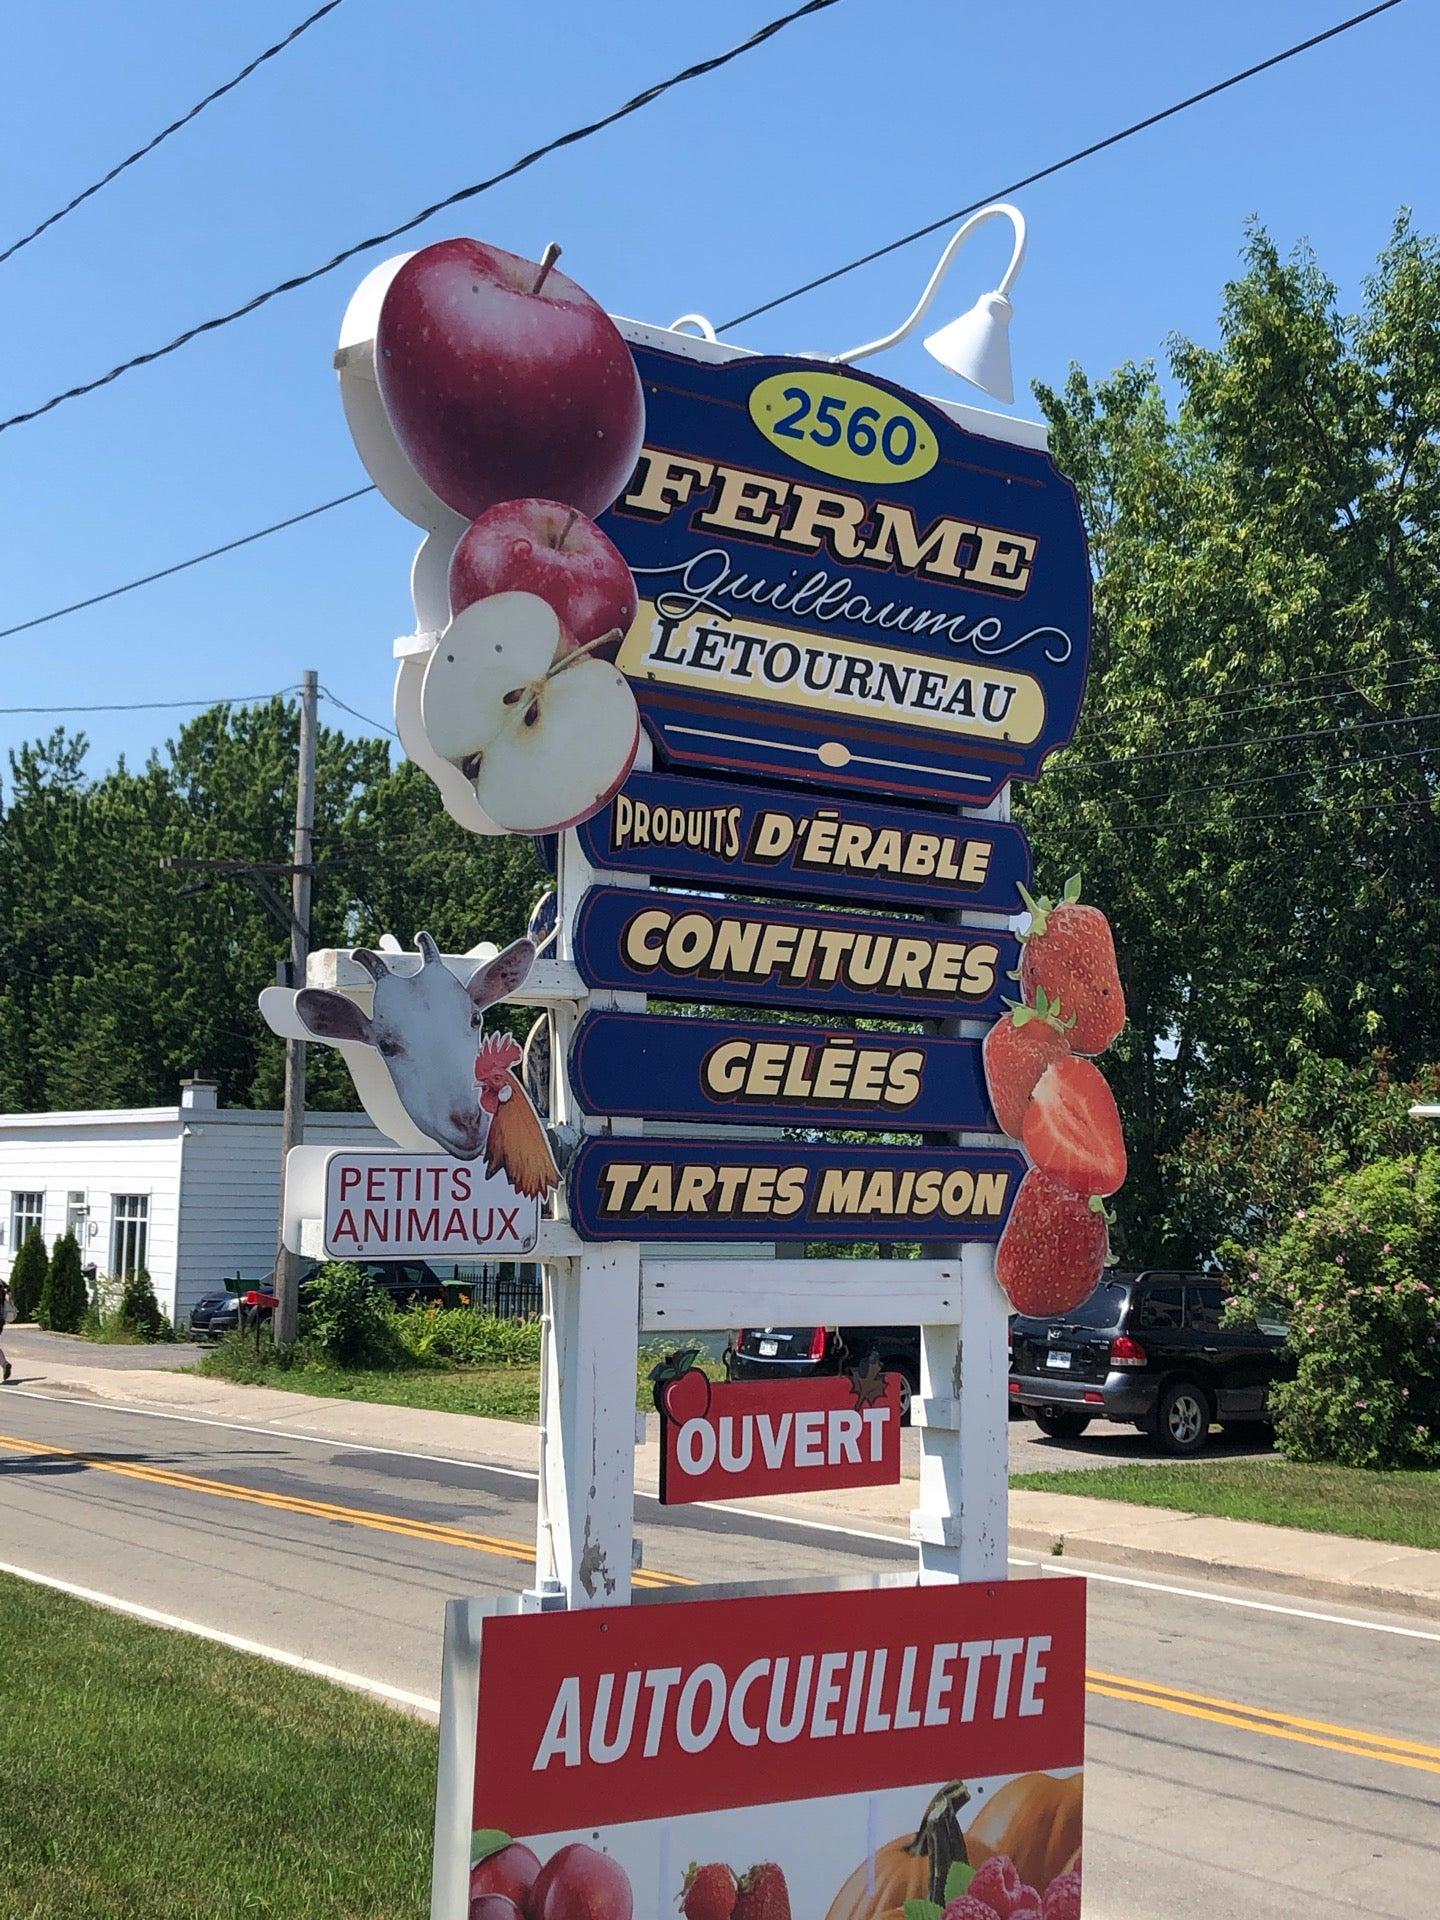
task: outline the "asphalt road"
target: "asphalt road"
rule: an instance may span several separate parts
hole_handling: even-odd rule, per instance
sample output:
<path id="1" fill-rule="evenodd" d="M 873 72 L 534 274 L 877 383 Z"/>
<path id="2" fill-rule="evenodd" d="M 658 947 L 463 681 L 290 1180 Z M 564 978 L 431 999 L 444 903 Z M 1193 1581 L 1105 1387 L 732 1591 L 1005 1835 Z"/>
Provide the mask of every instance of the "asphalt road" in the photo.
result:
<path id="1" fill-rule="evenodd" d="M 1291 1920 L 1366 1916 L 1412 1920 L 1434 1913 L 1440 1864 L 1440 1626 L 1209 1585 L 1090 1570 L 1090 1748 L 1087 1769 L 1086 1920 Z M 528 1584 L 534 1507 L 530 1477 L 275 1433 L 138 1413 L 10 1388 L 0 1398 L 0 1560 L 362 1675 L 427 1699 L 437 1694 L 441 1601 L 455 1593 L 512 1590 Z M 898 1568 L 911 1560 L 905 1544 L 707 1511 L 666 1514 L 648 1500 L 638 1509 L 648 1580 L 804 1579 Z"/>

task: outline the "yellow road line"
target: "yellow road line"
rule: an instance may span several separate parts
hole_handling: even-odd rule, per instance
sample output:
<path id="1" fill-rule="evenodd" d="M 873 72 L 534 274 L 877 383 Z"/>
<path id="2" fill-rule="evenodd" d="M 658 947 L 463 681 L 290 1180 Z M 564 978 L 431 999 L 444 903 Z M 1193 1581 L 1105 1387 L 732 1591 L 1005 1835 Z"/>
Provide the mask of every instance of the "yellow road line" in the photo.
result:
<path id="1" fill-rule="evenodd" d="M 1297 1729 L 1334 1735 L 1348 1741 L 1361 1741 L 1367 1745 L 1382 1746 L 1440 1762 L 1440 1747 L 1269 1709 L 1132 1677 L 1087 1668 L 1087 1680 L 1160 1697 L 1156 1704 L 1178 1701 L 1224 1710 L 1253 1719 L 1276 1723 Z"/>
<path id="2" fill-rule="evenodd" d="M 1234 1701 L 1096 1669 L 1086 1669 L 1087 1690 L 1091 1694 L 1352 1756 L 1440 1774 L 1440 1748 Z M 227 1499 L 534 1564 L 535 1550 L 523 1542 L 445 1525 L 227 1483 L 173 1469 L 106 1459 L 0 1432 L 0 1448 L 66 1461 L 83 1467 L 173 1489 Z M 684 1576 L 642 1568 L 633 1575 L 635 1585 L 648 1589 L 692 1586 L 697 1583 Z"/>
<path id="3" fill-rule="evenodd" d="M 1149 1689 L 1141 1682 L 1132 1688 L 1101 1685 L 1089 1679 L 1086 1693 L 1095 1693 L 1104 1699 L 1122 1699 L 1138 1707 L 1153 1707 L 1162 1713 L 1178 1713 L 1189 1720 L 1210 1720 L 1214 1726 L 1234 1726 L 1244 1734 L 1262 1734 L 1271 1740 L 1289 1740 L 1303 1747 L 1321 1747 L 1330 1753 L 1347 1753 L 1360 1761 L 1384 1761 L 1385 1766 L 1407 1766 L 1425 1774 L 1440 1774 L 1440 1761 L 1429 1761 L 1417 1753 L 1393 1753 L 1375 1742 L 1360 1728 L 1354 1728 L 1352 1740 L 1323 1740 L 1319 1734 L 1307 1734 L 1295 1726 L 1284 1726 L 1269 1716 L 1248 1716 L 1248 1709 L 1240 1709 L 1240 1713 L 1215 1713 L 1211 1707 L 1200 1707 Z"/>
<path id="4" fill-rule="evenodd" d="M 180 1491 L 193 1492 L 343 1524 L 354 1525 L 534 1565 L 536 1550 L 522 1542 L 451 1526 L 258 1489 L 140 1463 L 114 1461 L 6 1434 L 0 1434 L 0 1446 Z M 648 1589 L 693 1585 L 686 1577 L 642 1568 L 633 1575 L 635 1585 Z"/>

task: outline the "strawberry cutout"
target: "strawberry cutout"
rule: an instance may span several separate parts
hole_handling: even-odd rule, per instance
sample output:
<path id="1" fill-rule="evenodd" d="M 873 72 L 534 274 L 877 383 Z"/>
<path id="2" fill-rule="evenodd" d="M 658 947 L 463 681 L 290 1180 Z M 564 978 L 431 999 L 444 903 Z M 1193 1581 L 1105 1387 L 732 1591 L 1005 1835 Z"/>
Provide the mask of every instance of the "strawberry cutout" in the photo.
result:
<path id="1" fill-rule="evenodd" d="M 1043 897 L 1037 902 L 1022 884 L 1018 889 L 1032 920 L 1022 935 L 1022 957 L 1019 975 L 1025 1000 L 1038 1008 L 1040 991 L 1043 987 L 1051 1004 L 1061 1001 L 1071 1016 L 1070 1047 L 1077 1053 L 1094 1056 L 1108 1049 L 1126 1024 L 1126 1007 L 1109 920 L 1097 908 L 1079 903 L 1080 875 L 1071 876 L 1058 903 Z"/>

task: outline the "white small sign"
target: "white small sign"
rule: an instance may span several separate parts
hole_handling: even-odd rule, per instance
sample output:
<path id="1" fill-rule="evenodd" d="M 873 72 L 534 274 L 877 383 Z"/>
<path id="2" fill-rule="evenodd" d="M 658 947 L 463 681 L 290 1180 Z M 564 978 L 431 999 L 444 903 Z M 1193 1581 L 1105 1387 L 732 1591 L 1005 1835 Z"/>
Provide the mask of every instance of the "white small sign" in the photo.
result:
<path id="1" fill-rule="evenodd" d="M 438 1155 L 340 1150 L 330 1155 L 326 1169 L 322 1243 L 327 1258 L 376 1259 L 423 1257 L 522 1257 L 535 1249 L 539 1225 L 539 1200 L 519 1194 L 503 1169 L 488 1175 L 479 1163 Z"/>

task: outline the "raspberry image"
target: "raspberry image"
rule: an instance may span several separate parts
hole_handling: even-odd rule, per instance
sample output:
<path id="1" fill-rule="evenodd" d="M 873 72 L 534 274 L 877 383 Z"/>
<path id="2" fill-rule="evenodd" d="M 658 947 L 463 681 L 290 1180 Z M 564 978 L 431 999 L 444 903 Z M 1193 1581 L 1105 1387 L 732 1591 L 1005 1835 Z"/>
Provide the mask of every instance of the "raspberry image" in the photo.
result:
<path id="1" fill-rule="evenodd" d="M 968 1889 L 970 1896 L 990 1905 L 1002 1920 L 1009 1920 L 1016 1907 L 1026 1903 L 1021 1899 L 1025 1891 L 1018 1870 L 1009 1856 L 1001 1854 L 988 1859 L 977 1871 Z M 1030 1904 L 1038 1905 L 1038 1895 Z"/>
<path id="2" fill-rule="evenodd" d="M 1079 1871 L 1071 1871 L 1055 1877 L 1046 1890 L 1041 1909 L 1041 1920 L 1081 1920 L 1081 1877 Z"/>
<path id="3" fill-rule="evenodd" d="M 977 1899 L 971 1893 L 967 1893 L 946 1905 L 943 1912 L 942 1920 L 1001 1920 L 994 1908 L 984 1901 Z"/>

